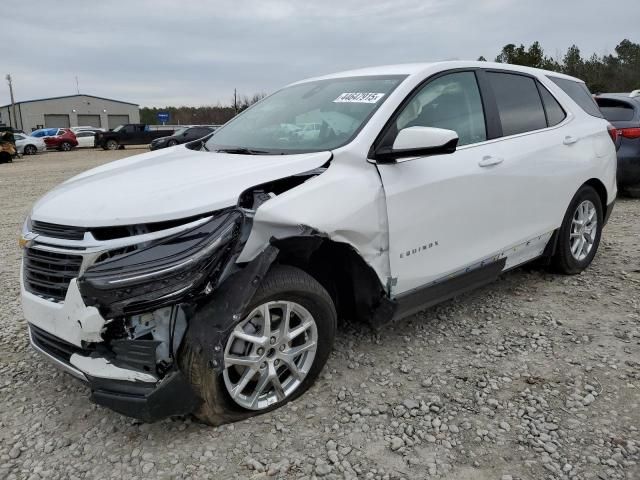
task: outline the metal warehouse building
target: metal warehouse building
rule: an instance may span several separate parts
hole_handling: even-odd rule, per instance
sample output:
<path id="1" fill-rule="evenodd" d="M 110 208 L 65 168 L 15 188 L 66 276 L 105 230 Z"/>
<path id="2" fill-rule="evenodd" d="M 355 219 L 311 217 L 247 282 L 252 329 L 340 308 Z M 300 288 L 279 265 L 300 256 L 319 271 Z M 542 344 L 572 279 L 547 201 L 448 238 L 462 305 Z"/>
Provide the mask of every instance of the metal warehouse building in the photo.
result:
<path id="1" fill-rule="evenodd" d="M 28 132 L 39 128 L 50 127 L 92 126 L 110 129 L 122 124 L 131 123 L 139 123 L 139 106 L 136 104 L 84 94 L 73 95 L 18 102 L 15 105 L 15 118 L 10 104 L 0 107 L 0 123 Z"/>

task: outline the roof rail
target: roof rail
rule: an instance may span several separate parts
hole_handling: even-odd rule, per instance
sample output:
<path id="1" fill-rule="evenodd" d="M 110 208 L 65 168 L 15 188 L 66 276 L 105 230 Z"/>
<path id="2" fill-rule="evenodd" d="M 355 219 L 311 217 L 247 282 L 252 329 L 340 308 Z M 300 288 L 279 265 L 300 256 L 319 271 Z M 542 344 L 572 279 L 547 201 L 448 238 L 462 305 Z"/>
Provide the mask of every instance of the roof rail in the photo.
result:
<path id="1" fill-rule="evenodd" d="M 633 98 L 638 97 L 640 97 L 640 89 L 635 89 L 637 90 L 633 90 L 629 95 L 629 97 Z"/>

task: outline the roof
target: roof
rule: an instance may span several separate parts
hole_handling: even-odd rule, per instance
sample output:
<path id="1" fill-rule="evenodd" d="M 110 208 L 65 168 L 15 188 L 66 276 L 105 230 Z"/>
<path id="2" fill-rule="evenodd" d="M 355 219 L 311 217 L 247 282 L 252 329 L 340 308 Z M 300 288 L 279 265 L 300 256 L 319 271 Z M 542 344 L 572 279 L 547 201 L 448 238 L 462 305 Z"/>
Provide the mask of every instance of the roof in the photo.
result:
<path id="1" fill-rule="evenodd" d="M 431 70 L 436 71 L 458 68 L 494 68 L 538 75 L 544 75 L 567 79 L 582 82 L 580 79 L 557 72 L 522 66 L 510 64 L 481 61 L 447 61 L 427 63 L 415 63 L 386 65 L 345 71 L 307 79 L 293 83 L 298 83 L 335 78 L 362 76 L 387 75 L 414 75 L 426 73 Z"/>
<path id="2" fill-rule="evenodd" d="M 15 102 L 16 105 L 26 103 L 30 103 L 44 101 L 62 99 L 78 97 L 87 97 L 119 103 L 127 104 L 135 106 L 139 106 L 139 104 L 117 100 L 109 98 L 85 94 L 75 94 L 71 95 L 43 98 Z M 11 106 L 11 104 L 1 105 L 0 108 L 3 108 Z"/>

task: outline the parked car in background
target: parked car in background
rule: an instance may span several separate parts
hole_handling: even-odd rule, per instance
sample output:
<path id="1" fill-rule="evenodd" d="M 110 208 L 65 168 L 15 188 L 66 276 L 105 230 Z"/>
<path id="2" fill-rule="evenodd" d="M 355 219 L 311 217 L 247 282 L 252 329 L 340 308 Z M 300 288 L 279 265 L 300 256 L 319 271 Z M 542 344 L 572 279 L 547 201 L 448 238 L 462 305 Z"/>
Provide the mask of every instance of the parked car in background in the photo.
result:
<path id="1" fill-rule="evenodd" d="M 51 136 L 44 136 L 44 141 L 48 149 L 55 149 L 63 151 L 68 151 L 77 146 L 78 142 L 75 134 L 69 129 L 62 128 L 57 130 L 56 134 Z"/>
<path id="2" fill-rule="evenodd" d="M 192 413 L 211 425 L 235 421 L 282 406 L 311 387 L 331 353 L 338 317 L 366 321 L 378 328 L 497 278 L 503 273 L 533 260 L 545 260 L 560 274 L 579 274 L 591 264 L 616 197 L 616 152 L 609 123 L 602 116 L 583 81 L 559 73 L 499 63 L 460 61 L 386 66 L 338 73 L 291 84 L 247 109 L 202 142 L 131 157 L 81 173 L 38 200 L 25 221 L 20 244 L 24 247 L 21 298 L 32 344 L 46 358 L 89 385 L 93 401 L 128 415 L 150 420 Z M 317 134 L 302 137 L 290 125 L 320 124 Z"/>
<path id="3" fill-rule="evenodd" d="M 46 144 L 43 138 L 34 137 L 24 134 L 14 134 L 16 148 L 19 154 L 29 155 L 33 155 L 40 152 L 44 152 L 46 149 Z"/>
<path id="4" fill-rule="evenodd" d="M 618 93 L 600 94 L 594 97 L 604 116 L 616 129 L 619 146 L 617 153 L 618 164 L 617 173 L 617 181 L 621 193 L 640 199 L 640 90 L 636 90 L 630 93 Z"/>
<path id="5" fill-rule="evenodd" d="M 64 129 L 60 128 L 45 128 L 41 129 L 35 130 L 31 132 L 30 136 L 38 138 L 42 138 L 50 136 L 54 136 L 58 135 L 62 133 Z"/>
<path id="6" fill-rule="evenodd" d="M 93 148 L 95 143 L 95 136 L 96 132 L 89 130 L 80 130 L 82 131 L 75 132 L 76 138 L 78 142 L 78 147 L 89 147 Z"/>
<path id="7" fill-rule="evenodd" d="M 180 129 L 173 133 L 172 135 L 158 138 L 152 140 L 149 146 L 150 150 L 155 150 L 176 145 L 185 143 L 199 139 L 211 134 L 215 129 L 215 127 L 205 126 L 192 126 Z"/>
<path id="8" fill-rule="evenodd" d="M 106 150 L 115 150 L 126 145 L 141 145 L 150 144 L 154 139 L 173 134 L 173 130 L 158 130 L 144 124 L 128 124 L 121 125 L 110 131 L 104 132 L 96 132 L 94 146 L 102 148 Z"/>

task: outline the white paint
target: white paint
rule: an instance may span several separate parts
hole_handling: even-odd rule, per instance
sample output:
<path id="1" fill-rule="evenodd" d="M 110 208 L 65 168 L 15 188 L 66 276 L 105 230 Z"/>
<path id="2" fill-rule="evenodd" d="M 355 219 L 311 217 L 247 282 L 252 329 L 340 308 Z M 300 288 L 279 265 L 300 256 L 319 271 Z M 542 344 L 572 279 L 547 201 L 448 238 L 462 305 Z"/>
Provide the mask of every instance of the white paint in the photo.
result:
<path id="1" fill-rule="evenodd" d="M 81 174 L 65 182 L 47 194 L 36 203 L 32 212 L 32 219 L 57 224 L 89 227 L 121 225 L 177 219 L 224 208 L 235 205 L 241 192 L 254 185 L 299 173 L 319 167 L 329 159 L 331 154 L 327 152 L 292 155 L 241 155 L 189 150 L 182 145 L 174 148 L 155 151 L 112 162 Z"/>
<path id="2" fill-rule="evenodd" d="M 105 321 L 96 308 L 86 306 L 83 301 L 79 292 L 76 279 L 71 280 L 64 303 L 59 303 L 48 301 L 25 290 L 22 280 L 23 276 L 21 271 L 21 295 L 24 318 L 30 323 L 61 339 L 78 346 L 82 346 L 82 342 L 102 342 L 101 334 Z"/>
<path id="3" fill-rule="evenodd" d="M 108 362 L 105 358 L 99 357 L 87 357 L 76 354 L 72 354 L 70 361 L 72 365 L 90 377 L 124 381 L 154 383 L 159 379 L 150 374 L 134 370 L 125 369 L 114 365 Z"/>
<path id="4" fill-rule="evenodd" d="M 399 131 L 393 144 L 393 149 L 396 150 L 440 147 L 452 141 L 457 139 L 458 135 L 455 131 L 446 129 L 427 127 L 416 126 L 403 129 Z"/>

